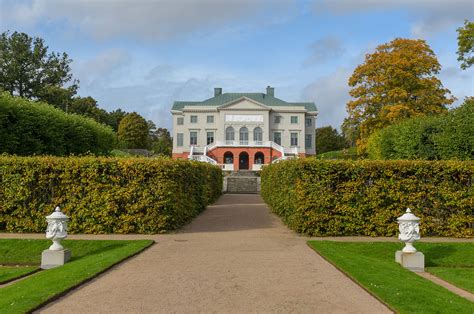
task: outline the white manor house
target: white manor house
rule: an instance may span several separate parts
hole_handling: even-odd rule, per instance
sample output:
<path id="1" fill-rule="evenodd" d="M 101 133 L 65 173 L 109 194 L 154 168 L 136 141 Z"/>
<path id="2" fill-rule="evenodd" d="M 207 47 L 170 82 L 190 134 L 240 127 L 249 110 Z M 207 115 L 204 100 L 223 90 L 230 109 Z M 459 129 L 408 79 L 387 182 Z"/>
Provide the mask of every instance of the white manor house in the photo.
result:
<path id="1" fill-rule="evenodd" d="M 287 102 L 275 97 L 273 88 L 268 86 L 265 93 L 222 93 L 222 88 L 214 88 L 214 97 L 201 101 L 175 101 L 171 111 L 173 119 L 173 158 L 181 158 L 198 160 L 221 165 L 224 170 L 259 170 L 262 165 L 284 159 L 315 154 L 315 126 L 317 111 L 314 102 Z"/>

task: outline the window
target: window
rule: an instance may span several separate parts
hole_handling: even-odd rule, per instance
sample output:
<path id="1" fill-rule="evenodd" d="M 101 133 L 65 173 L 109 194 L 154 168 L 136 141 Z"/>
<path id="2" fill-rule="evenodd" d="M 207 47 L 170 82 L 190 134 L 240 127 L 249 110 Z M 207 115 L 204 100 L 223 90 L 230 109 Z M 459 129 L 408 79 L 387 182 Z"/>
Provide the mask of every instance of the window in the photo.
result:
<path id="1" fill-rule="evenodd" d="M 292 148 L 294 146 L 298 146 L 298 133 L 291 133 L 291 144 Z"/>
<path id="2" fill-rule="evenodd" d="M 248 129 L 245 127 L 241 127 L 239 133 L 240 137 L 240 145 L 248 145 Z"/>
<path id="3" fill-rule="evenodd" d="M 214 116 L 207 116 L 207 123 L 214 123 Z"/>
<path id="4" fill-rule="evenodd" d="M 214 142 L 214 132 L 207 132 L 207 145 L 208 145 Z"/>
<path id="5" fill-rule="evenodd" d="M 224 163 L 227 164 L 233 164 L 233 156 L 232 152 L 226 152 L 224 155 Z"/>
<path id="6" fill-rule="evenodd" d="M 191 115 L 190 118 L 190 122 L 193 123 L 197 123 L 198 119 L 199 118 L 195 115 Z"/>
<path id="7" fill-rule="evenodd" d="M 182 117 L 178 117 L 177 120 L 177 125 L 183 125 L 184 123 L 184 118 Z"/>
<path id="8" fill-rule="evenodd" d="M 257 152 L 254 157 L 254 164 L 258 164 L 259 165 L 264 164 L 264 154 L 261 152 Z"/>
<path id="9" fill-rule="evenodd" d="M 275 124 L 279 124 L 281 121 L 281 116 L 275 116 L 274 118 L 274 122 Z"/>
<path id="10" fill-rule="evenodd" d="M 262 129 L 259 127 L 255 127 L 253 131 L 253 139 L 256 143 L 261 144 L 263 140 L 263 138 Z"/>
<path id="11" fill-rule="evenodd" d="M 274 135 L 274 142 L 279 145 L 281 145 L 281 132 L 275 132 Z"/>
<path id="12" fill-rule="evenodd" d="M 183 133 L 177 133 L 177 145 L 178 147 L 182 147 L 183 145 Z"/>
<path id="13" fill-rule="evenodd" d="M 296 116 L 291 116 L 291 124 L 297 124 L 298 122 L 298 117 Z"/>
<path id="14" fill-rule="evenodd" d="M 197 145 L 197 132 L 190 132 L 190 145 Z"/>
<path id="15" fill-rule="evenodd" d="M 308 148 L 312 148 L 312 136 L 311 134 L 307 134 L 306 136 L 305 134 L 305 147 Z"/>
<path id="16" fill-rule="evenodd" d="M 306 127 L 311 127 L 312 125 L 312 119 L 310 118 L 306 118 Z"/>
<path id="17" fill-rule="evenodd" d="M 231 145 L 235 138 L 234 135 L 234 131 L 233 127 L 227 127 L 226 130 L 226 143 L 230 145 Z"/>

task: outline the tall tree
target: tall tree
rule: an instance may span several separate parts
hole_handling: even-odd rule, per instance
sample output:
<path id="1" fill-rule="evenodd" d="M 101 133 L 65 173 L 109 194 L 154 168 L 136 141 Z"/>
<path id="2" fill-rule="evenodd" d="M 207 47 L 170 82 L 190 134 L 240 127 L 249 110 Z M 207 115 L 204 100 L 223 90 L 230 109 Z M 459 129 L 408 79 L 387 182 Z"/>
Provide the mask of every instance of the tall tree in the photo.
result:
<path id="1" fill-rule="evenodd" d="M 315 133 L 316 141 L 316 150 L 318 154 L 330 151 L 336 151 L 346 147 L 347 143 L 344 137 L 334 128 L 330 126 L 326 126 L 324 127 L 316 128 L 316 135 Z"/>
<path id="2" fill-rule="evenodd" d="M 119 108 L 113 111 L 109 112 L 110 125 L 114 130 L 116 133 L 118 130 L 118 128 L 121 121 L 127 114 L 128 113 Z"/>
<path id="3" fill-rule="evenodd" d="M 352 120 L 347 117 L 346 117 L 341 125 L 342 135 L 346 140 L 347 144 L 348 143 L 349 147 L 354 147 L 356 146 L 356 142 L 359 137 L 359 129 L 360 121 L 356 121 Z"/>
<path id="4" fill-rule="evenodd" d="M 74 96 L 77 91 L 77 86 L 72 86 L 65 88 L 60 87 L 56 86 L 49 85 L 42 88 L 41 89 L 38 94 L 38 99 L 47 103 L 66 112 L 69 112 L 69 106 L 70 106 Z"/>
<path id="5" fill-rule="evenodd" d="M 155 131 L 151 132 L 151 134 L 152 142 L 151 147 L 155 154 L 167 156 L 171 156 L 172 152 L 172 139 L 170 135 L 170 132 L 165 128 L 157 128 Z"/>
<path id="6" fill-rule="evenodd" d="M 367 139 L 375 131 L 389 125 L 412 116 L 443 113 L 447 110 L 446 106 L 452 104 L 455 99 L 436 76 L 439 72 L 441 67 L 434 53 L 424 40 L 416 40 L 397 38 L 388 43 L 378 46 L 375 52 L 366 55 L 365 62 L 356 68 L 349 80 L 350 94 L 354 99 L 346 103 L 350 121 L 359 123 L 359 137 L 357 141 L 358 150 L 362 152 L 365 150 Z"/>
<path id="7" fill-rule="evenodd" d="M 24 33 L 15 32 L 11 34 L 7 31 L 0 34 L 0 86 L 12 95 L 17 95 L 31 99 L 39 99 L 44 96 L 45 90 L 49 87 L 62 87 L 66 84 L 72 81 L 72 85 L 74 92 L 77 87 L 78 81 L 72 79 L 70 64 L 72 61 L 66 53 L 48 53 L 48 48 L 45 44 L 43 39 L 36 37 L 33 38 Z"/>
<path id="8" fill-rule="evenodd" d="M 474 62 L 474 23 L 465 19 L 464 26 L 457 29 L 458 35 L 457 40 L 458 38 L 458 49 L 457 53 L 458 55 L 458 59 L 461 63 L 461 68 L 465 70 L 471 66 Z"/>
<path id="9" fill-rule="evenodd" d="M 149 134 L 147 121 L 141 116 L 137 112 L 133 112 L 126 115 L 120 122 L 117 135 L 120 142 L 127 148 L 147 148 L 148 144 L 148 134 Z"/>
<path id="10" fill-rule="evenodd" d="M 94 98 L 89 96 L 87 97 L 74 97 L 70 103 L 68 110 L 69 113 L 74 113 L 89 117 L 97 121 L 98 122 L 112 126 L 111 118 L 109 114 L 105 110 L 98 107 L 97 102 Z"/>

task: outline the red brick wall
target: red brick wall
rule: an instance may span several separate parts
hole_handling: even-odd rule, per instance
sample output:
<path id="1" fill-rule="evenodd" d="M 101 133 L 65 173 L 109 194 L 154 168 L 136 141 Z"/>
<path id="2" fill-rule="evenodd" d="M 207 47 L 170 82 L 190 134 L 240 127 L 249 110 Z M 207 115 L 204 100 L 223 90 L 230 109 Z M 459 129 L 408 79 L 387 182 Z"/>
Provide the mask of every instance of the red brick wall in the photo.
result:
<path id="1" fill-rule="evenodd" d="M 173 153 L 172 156 L 173 159 L 188 159 L 189 153 L 190 152 L 184 152 L 182 153 Z"/>
<path id="2" fill-rule="evenodd" d="M 255 155 L 258 151 L 264 154 L 264 164 L 269 164 L 273 159 L 281 157 L 281 153 L 278 151 L 268 147 L 259 147 L 261 148 L 253 147 L 218 147 L 207 153 L 208 156 L 216 160 L 220 164 L 224 164 L 224 155 L 226 152 L 230 152 L 233 154 L 234 162 L 234 169 L 237 170 L 239 169 L 239 156 L 241 152 L 247 152 L 249 156 L 249 169 L 252 169 L 255 159 Z M 172 156 L 173 159 L 188 159 L 189 152 L 185 152 L 181 153 L 173 153 Z M 300 153 L 298 157 L 305 157 L 305 153 Z"/>
<path id="3" fill-rule="evenodd" d="M 243 152 L 247 152 L 249 156 L 249 169 L 251 169 L 254 163 L 255 159 L 255 155 L 258 151 L 264 154 L 264 164 L 269 164 L 275 158 L 281 157 L 281 153 L 278 151 L 268 147 L 262 147 L 258 148 L 254 147 L 218 147 L 207 153 L 210 157 L 215 159 L 220 164 L 224 164 L 224 154 L 227 152 L 231 152 L 233 155 L 234 170 L 239 170 L 239 155 Z"/>

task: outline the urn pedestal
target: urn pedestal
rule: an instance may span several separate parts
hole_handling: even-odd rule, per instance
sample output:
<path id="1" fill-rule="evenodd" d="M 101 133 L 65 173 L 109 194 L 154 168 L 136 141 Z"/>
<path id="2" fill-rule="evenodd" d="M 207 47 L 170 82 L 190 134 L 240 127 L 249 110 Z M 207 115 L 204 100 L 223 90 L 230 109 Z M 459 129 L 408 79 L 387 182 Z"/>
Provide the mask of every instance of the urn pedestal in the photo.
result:
<path id="1" fill-rule="evenodd" d="M 413 244 L 416 241 L 420 239 L 419 227 L 419 223 L 420 219 L 413 214 L 409 208 L 407 208 L 406 213 L 397 219 L 399 226 L 399 230 L 400 232 L 398 237 L 401 241 L 405 243 L 405 247 L 400 251 L 396 251 L 395 256 L 395 261 L 403 266 L 403 267 L 415 272 L 424 272 L 424 257 L 423 253 L 417 251 Z"/>
<path id="2" fill-rule="evenodd" d="M 402 251 L 396 251 L 395 255 L 395 259 L 400 265 L 409 270 L 416 272 L 423 272 L 425 263 L 424 262 L 424 254 L 420 252 L 410 253 L 406 253 Z"/>
<path id="3" fill-rule="evenodd" d="M 56 207 L 54 213 L 46 217 L 48 225 L 46 232 L 46 238 L 52 241 L 54 243 L 47 250 L 42 251 L 41 268 L 44 269 L 48 269 L 64 265 L 71 257 L 71 251 L 68 249 L 64 249 L 60 242 L 67 237 L 67 225 L 68 217 L 61 212 L 59 207 Z"/>
<path id="4" fill-rule="evenodd" d="M 71 256 L 71 252 L 69 249 L 57 250 L 51 250 L 47 249 L 49 250 L 44 250 L 42 253 L 41 266 L 42 269 L 48 269 L 63 265 L 68 261 L 70 260 Z"/>

